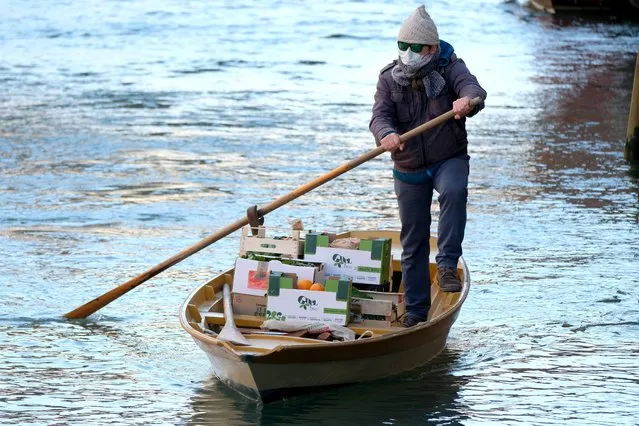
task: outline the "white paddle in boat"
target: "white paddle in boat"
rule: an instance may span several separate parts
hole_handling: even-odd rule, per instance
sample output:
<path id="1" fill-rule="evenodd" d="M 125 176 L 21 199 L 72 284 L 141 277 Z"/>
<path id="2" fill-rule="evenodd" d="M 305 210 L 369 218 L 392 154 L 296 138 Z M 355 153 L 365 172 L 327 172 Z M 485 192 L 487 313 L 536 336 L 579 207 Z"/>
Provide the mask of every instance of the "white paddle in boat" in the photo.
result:
<path id="1" fill-rule="evenodd" d="M 232 310 L 231 295 L 229 284 L 224 284 L 223 289 L 223 299 L 225 323 L 221 331 L 217 337 L 217 340 L 226 341 L 238 346 L 250 346 L 250 343 L 236 327 Z"/>

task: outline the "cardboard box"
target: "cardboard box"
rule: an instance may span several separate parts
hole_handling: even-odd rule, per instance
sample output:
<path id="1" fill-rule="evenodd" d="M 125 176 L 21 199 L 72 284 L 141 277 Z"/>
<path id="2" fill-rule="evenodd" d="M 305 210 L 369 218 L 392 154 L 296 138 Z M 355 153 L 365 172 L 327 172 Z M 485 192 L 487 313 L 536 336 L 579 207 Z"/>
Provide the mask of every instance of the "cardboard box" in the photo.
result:
<path id="1" fill-rule="evenodd" d="M 269 233 L 280 231 L 289 234 L 281 237 L 267 236 L 267 227 L 259 226 L 257 235 L 253 235 L 249 226 L 242 227 L 240 247 L 240 256 L 245 256 L 248 252 L 265 253 L 272 254 L 290 258 L 299 258 L 303 253 L 303 242 L 300 236 L 300 231 L 296 230 L 272 228 L 268 228 Z"/>
<path id="2" fill-rule="evenodd" d="M 300 290 L 295 288 L 293 279 L 282 273 L 274 272 L 269 275 L 269 287 L 268 291 L 266 319 L 273 319 L 283 321 L 290 319 L 310 321 L 321 321 L 345 326 L 350 320 L 350 306 L 352 291 L 352 280 L 348 277 L 330 277 L 326 279 L 325 291 Z"/>
<path id="3" fill-rule="evenodd" d="M 269 284 L 268 275 L 271 272 L 283 272 L 295 274 L 298 280 L 307 279 L 316 282 L 322 282 L 325 280 L 324 271 L 324 265 L 319 263 L 306 262 L 301 260 L 290 261 L 295 263 L 295 265 L 288 264 L 286 259 L 276 260 L 275 259 L 261 260 L 246 259 L 241 257 L 236 259 L 233 281 L 233 292 L 258 296 L 263 296 L 267 293 Z"/>
<path id="4" fill-rule="evenodd" d="M 264 317 L 266 316 L 266 303 L 267 299 L 266 296 L 259 296 L 236 293 L 232 293 L 232 303 L 233 313 L 236 315 L 248 315 Z"/>
<path id="5" fill-rule="evenodd" d="M 325 263 L 325 275 L 345 275 L 352 278 L 353 283 L 376 285 L 382 285 L 390 281 L 391 253 L 391 239 L 387 238 L 369 240 L 361 239 L 359 249 L 329 248 L 329 235 L 314 233 L 308 233 L 305 238 L 304 251 L 304 260 L 308 261 Z"/>

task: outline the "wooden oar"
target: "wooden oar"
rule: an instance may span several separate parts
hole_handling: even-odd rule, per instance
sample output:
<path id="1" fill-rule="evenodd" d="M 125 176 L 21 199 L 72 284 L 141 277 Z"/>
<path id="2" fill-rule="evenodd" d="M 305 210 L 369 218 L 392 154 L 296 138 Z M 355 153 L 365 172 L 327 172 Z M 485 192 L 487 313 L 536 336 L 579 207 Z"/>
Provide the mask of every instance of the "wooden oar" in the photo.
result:
<path id="1" fill-rule="evenodd" d="M 225 283 L 223 287 L 223 299 L 225 323 L 217 338 L 223 341 L 227 341 L 240 346 L 250 346 L 250 343 L 237 328 L 235 324 L 234 319 L 231 300 L 230 287 L 228 283 Z"/>
<path id="2" fill-rule="evenodd" d="M 149 279 L 204 248 L 238 230 L 249 223 L 247 217 L 243 217 L 228 225 L 168 259 L 115 288 L 63 315 L 69 319 L 84 318 L 92 314 Z M 380 146 L 352 160 L 297 188 L 291 192 L 258 209 L 257 214 L 261 217 L 269 213 L 329 181 L 374 158 L 386 151 Z M 399 136 L 401 142 L 405 142 L 427 130 L 440 124 L 454 117 L 455 113 L 451 110 Z M 481 98 L 477 97 L 470 102 L 472 107 L 481 102 Z"/>

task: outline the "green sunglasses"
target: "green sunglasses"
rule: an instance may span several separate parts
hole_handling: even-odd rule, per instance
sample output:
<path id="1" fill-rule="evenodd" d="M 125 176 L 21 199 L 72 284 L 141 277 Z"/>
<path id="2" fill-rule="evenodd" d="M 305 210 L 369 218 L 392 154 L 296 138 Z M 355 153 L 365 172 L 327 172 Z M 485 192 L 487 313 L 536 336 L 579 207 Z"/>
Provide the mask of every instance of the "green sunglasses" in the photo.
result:
<path id="1" fill-rule="evenodd" d="M 408 43 L 400 41 L 398 41 L 398 47 L 400 51 L 405 51 L 410 47 L 411 51 L 415 53 L 420 53 L 422 50 L 426 45 L 422 44 L 414 43 Z"/>

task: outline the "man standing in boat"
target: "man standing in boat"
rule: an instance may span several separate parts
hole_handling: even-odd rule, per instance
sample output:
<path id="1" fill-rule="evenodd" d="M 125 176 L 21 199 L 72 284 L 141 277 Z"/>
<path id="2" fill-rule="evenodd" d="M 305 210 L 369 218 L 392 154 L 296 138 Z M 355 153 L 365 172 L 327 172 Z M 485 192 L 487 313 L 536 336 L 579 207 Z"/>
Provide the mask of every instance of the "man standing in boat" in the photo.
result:
<path id="1" fill-rule="evenodd" d="M 440 213 L 438 232 L 438 253 L 436 257 L 440 289 L 445 292 L 457 292 L 461 290 L 461 283 L 456 271 L 458 260 L 462 254 L 462 243 L 465 229 L 469 163 L 465 117 L 474 115 L 484 107 L 484 103 L 471 107 L 470 100 L 476 97 L 486 99 L 486 93 L 461 59 L 457 58 L 451 45 L 440 39 L 435 24 L 423 6 L 419 6 L 402 24 L 398 37 L 399 58 L 381 70 L 377 86 L 370 127 L 377 143 L 390 152 L 394 165 L 393 173 L 401 223 L 401 240 L 403 251 L 401 260 L 407 312 L 403 324 L 409 327 L 426 320 L 430 306 L 429 241 L 433 189 L 439 193 Z M 452 109 L 455 113 L 455 118 L 424 132 L 403 144 L 398 140 L 400 135 Z"/>

